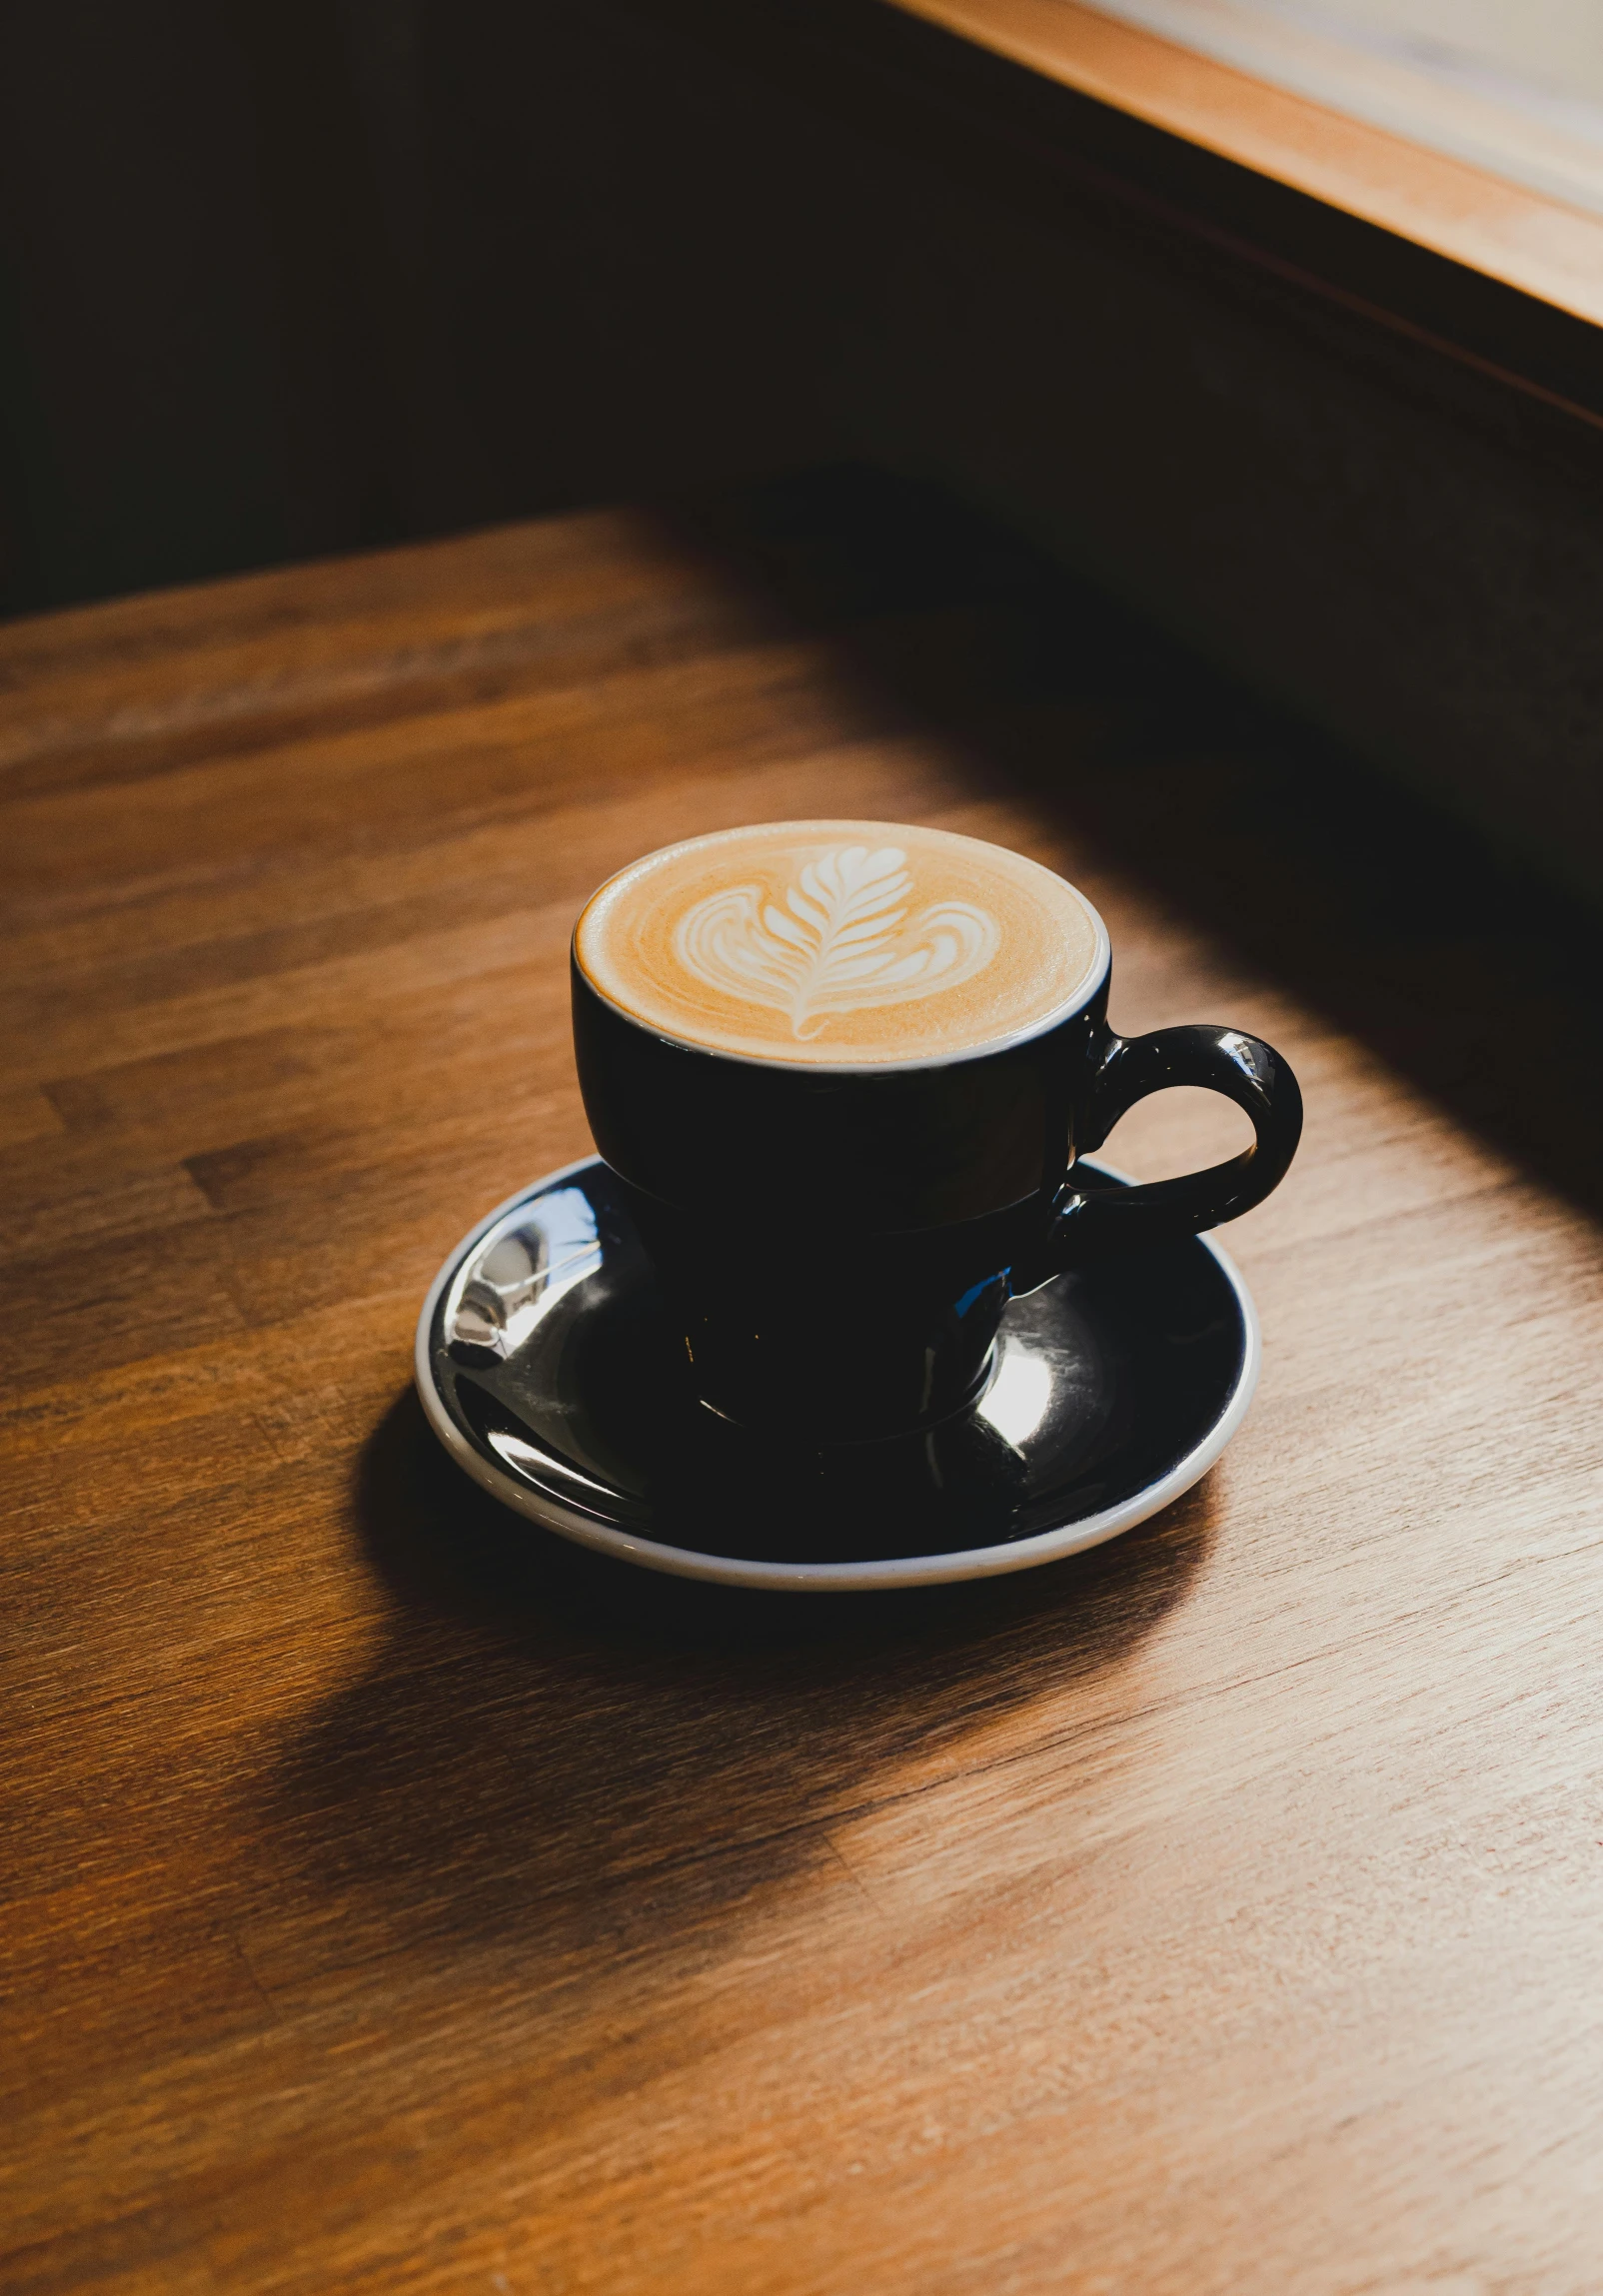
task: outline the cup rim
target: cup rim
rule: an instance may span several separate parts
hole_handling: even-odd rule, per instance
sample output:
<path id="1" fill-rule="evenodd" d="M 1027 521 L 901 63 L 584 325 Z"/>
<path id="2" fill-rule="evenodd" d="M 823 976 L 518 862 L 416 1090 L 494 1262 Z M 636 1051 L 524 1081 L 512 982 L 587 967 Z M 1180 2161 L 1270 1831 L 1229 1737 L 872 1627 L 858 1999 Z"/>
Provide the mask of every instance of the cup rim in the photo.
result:
<path id="1" fill-rule="evenodd" d="M 713 1060 L 800 1075 L 846 1076 L 884 1076 L 950 1068 L 1006 1052 L 1045 1036 L 1091 1004 L 1110 973 L 1111 939 L 1099 911 L 1076 883 L 1028 855 L 1015 855 L 1067 887 L 1090 919 L 1095 943 L 1094 963 L 1084 983 L 1042 1018 L 1017 1029 L 956 1049 L 885 1061 L 795 1059 L 704 1044 L 642 1017 L 608 993 L 581 960 L 578 944 L 580 927 L 594 902 L 620 877 L 656 853 L 670 854 L 728 832 L 713 831 L 657 848 L 614 871 L 585 898 L 570 939 L 571 968 L 585 986 L 609 1011 L 650 1037 Z M 763 825 L 784 828 L 810 824 L 779 822 Z"/>

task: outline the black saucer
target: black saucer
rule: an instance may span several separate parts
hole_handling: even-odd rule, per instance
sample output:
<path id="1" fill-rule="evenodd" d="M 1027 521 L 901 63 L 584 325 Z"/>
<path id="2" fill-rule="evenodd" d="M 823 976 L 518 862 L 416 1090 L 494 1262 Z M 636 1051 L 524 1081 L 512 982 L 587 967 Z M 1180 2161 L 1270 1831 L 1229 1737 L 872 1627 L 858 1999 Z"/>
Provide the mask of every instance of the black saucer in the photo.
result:
<path id="1" fill-rule="evenodd" d="M 708 1580 L 795 1590 L 867 1589 L 973 1578 L 1031 1567 L 1107 1539 L 1156 1513 L 1207 1471 L 1244 1417 L 1259 1370 L 1257 1317 L 1241 1279 L 1223 1250 L 1206 1236 L 1116 1268 L 1062 1277 L 1006 1310 L 989 1387 L 966 1411 L 927 1433 L 851 1445 L 782 1448 L 730 1426 L 697 1402 L 643 1250 L 603 1163 L 593 1158 L 550 1175 L 490 1214 L 451 1255 L 426 1299 L 417 1332 L 416 1379 L 426 1413 L 444 1445 L 476 1481 L 512 1508 L 560 1535 L 650 1568 Z M 1124 1185 L 1123 1177 L 1082 1160 L 1079 1184 Z"/>

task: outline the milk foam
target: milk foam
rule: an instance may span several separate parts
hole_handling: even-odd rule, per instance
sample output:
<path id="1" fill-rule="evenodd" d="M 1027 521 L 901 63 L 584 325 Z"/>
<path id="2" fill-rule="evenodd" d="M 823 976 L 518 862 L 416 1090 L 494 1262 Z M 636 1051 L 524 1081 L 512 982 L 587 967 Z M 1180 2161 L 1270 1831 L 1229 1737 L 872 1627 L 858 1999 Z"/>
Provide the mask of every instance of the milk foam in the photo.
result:
<path id="1" fill-rule="evenodd" d="M 1081 1001 L 1105 964 L 1107 941 L 1095 913 L 1072 886 L 1032 861 L 978 840 L 926 828 L 853 821 L 771 823 L 718 833 L 647 855 L 602 886 L 581 917 L 575 944 L 580 968 L 603 995 L 644 1024 L 697 1046 L 792 1064 L 891 1064 L 969 1052 L 1040 1028 Z"/>

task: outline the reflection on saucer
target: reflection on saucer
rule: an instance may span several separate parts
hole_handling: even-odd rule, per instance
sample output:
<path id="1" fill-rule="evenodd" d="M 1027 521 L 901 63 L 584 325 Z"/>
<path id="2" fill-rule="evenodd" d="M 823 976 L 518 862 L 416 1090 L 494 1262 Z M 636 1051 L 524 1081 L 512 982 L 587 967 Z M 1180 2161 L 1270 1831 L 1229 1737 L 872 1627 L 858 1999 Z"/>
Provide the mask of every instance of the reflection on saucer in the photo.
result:
<path id="1" fill-rule="evenodd" d="M 1009 1346 L 1005 1339 L 1000 1344 L 1000 1361 L 992 1382 L 975 1408 L 977 1416 L 985 1420 L 1011 1446 L 1016 1448 L 1038 1429 L 1051 1404 L 1052 1378 L 1050 1363 L 1018 1346 Z"/>

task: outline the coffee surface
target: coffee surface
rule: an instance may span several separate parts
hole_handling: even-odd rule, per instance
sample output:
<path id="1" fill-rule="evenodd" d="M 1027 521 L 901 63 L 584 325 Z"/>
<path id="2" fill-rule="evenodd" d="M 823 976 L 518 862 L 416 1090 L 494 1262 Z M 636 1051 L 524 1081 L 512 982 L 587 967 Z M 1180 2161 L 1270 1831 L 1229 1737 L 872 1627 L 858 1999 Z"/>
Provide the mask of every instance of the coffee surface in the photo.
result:
<path id="1" fill-rule="evenodd" d="M 579 966 L 601 994 L 645 1025 L 698 1047 L 795 1064 L 870 1064 L 922 1061 L 975 1050 L 1033 1032 L 1080 1002 L 1105 963 L 1106 940 L 1094 911 L 1066 881 L 1019 855 L 968 837 L 926 828 L 857 821 L 769 823 L 716 833 L 648 855 L 616 875 L 589 901 L 575 934 Z"/>

